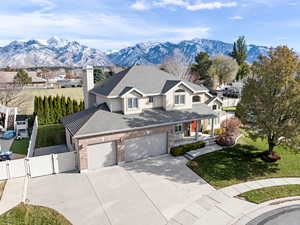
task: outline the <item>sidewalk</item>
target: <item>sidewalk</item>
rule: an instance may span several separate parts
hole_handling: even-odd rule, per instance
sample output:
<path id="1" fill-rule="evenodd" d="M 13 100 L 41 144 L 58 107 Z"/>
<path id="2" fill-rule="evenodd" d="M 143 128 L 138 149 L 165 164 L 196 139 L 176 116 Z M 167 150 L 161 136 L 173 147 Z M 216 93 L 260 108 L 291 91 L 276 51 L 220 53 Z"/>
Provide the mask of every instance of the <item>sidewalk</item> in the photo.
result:
<path id="1" fill-rule="evenodd" d="M 237 196 L 245 192 L 266 187 L 285 185 L 294 184 L 300 184 L 300 178 L 272 178 L 274 179 L 269 179 L 253 181 L 248 182 L 230 186 L 228 187 L 213 191 L 209 194 L 202 197 L 191 204 L 179 213 L 169 221 L 168 225 L 230 225 L 234 222 L 232 221 L 236 221 L 240 218 L 247 216 L 248 212 L 256 209 L 259 205 L 235 198 Z"/>
<path id="2" fill-rule="evenodd" d="M 2 198 L 0 201 L 0 215 L 4 213 L 14 207 L 18 205 L 22 200 L 24 188 L 25 181 L 25 177 L 21 177 L 23 178 L 18 178 L 10 180 L 7 181 L 2 197 Z"/>

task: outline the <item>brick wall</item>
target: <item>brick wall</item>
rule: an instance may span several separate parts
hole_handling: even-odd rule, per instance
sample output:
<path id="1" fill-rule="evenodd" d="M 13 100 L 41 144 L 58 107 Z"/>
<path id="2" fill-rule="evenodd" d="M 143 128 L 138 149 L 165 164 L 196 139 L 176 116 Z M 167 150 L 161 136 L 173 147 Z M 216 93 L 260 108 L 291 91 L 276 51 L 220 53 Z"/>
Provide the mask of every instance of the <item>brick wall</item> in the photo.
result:
<path id="1" fill-rule="evenodd" d="M 160 127 L 153 128 L 147 129 L 143 129 L 126 132 L 122 132 L 105 135 L 103 135 L 92 137 L 80 139 L 78 140 L 79 150 L 79 160 L 80 170 L 87 170 L 88 168 L 88 155 L 87 146 L 90 145 L 103 143 L 107 142 L 116 141 L 117 158 L 117 162 L 120 163 L 125 161 L 125 145 L 124 141 L 127 139 L 139 137 L 149 135 L 166 132 L 169 134 L 173 132 L 173 126 L 162 126 Z M 168 150 L 169 152 L 170 145 L 167 139 L 168 145 Z"/>

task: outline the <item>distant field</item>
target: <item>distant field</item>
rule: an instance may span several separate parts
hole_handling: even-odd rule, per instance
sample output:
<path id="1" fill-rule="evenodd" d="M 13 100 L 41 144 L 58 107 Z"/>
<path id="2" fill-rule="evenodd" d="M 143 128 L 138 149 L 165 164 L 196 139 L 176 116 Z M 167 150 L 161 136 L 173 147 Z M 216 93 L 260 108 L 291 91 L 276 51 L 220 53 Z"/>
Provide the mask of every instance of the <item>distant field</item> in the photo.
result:
<path id="1" fill-rule="evenodd" d="M 67 97 L 71 97 L 73 99 L 79 100 L 83 100 L 83 93 L 82 88 L 64 88 L 60 89 L 47 89 L 29 90 L 25 90 L 20 93 L 16 103 L 13 106 L 18 107 L 19 113 L 31 115 L 33 113 L 34 101 L 34 97 L 37 96 L 47 96 L 51 95 L 54 96 L 58 95 Z"/>

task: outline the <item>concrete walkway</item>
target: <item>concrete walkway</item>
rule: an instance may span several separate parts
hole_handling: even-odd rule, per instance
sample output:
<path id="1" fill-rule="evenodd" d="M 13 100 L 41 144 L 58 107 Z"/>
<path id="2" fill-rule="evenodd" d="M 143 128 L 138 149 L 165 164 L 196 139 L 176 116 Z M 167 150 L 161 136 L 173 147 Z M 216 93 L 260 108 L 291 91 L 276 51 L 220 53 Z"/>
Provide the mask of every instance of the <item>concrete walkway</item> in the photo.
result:
<path id="1" fill-rule="evenodd" d="M 185 156 L 187 159 L 192 160 L 202 155 L 203 155 L 213 152 L 223 150 L 223 147 L 219 145 L 215 144 L 207 146 L 206 146 L 203 148 L 191 151 L 185 154 Z"/>
<path id="2" fill-rule="evenodd" d="M 244 183 L 231 186 L 217 190 L 211 192 L 211 193 L 200 198 L 191 204 L 179 213 L 169 221 L 168 225 L 232 225 L 234 220 L 235 221 L 240 218 L 247 216 L 248 212 L 254 210 L 259 205 L 235 198 L 237 196 L 245 192 L 266 187 L 277 186 L 291 184 L 300 184 L 300 178 L 273 178 L 275 179 L 270 179 L 254 181 Z"/>
<path id="3" fill-rule="evenodd" d="M 5 187 L 0 203 L 0 215 L 2 214 L 21 203 L 23 196 L 25 181 L 25 177 L 21 177 L 23 178 L 11 179 L 13 180 L 8 180 Z"/>

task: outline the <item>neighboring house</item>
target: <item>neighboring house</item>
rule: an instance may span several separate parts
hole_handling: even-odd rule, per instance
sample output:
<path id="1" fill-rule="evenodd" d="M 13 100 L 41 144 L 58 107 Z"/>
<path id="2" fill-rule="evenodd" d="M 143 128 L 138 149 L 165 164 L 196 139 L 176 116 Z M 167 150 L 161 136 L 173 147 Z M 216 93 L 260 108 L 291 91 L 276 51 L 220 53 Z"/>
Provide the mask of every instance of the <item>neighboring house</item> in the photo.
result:
<path id="1" fill-rule="evenodd" d="M 16 76 L 17 72 L 12 72 L 0 71 L 0 88 L 2 87 L 6 87 L 14 84 L 14 77 Z M 40 87 L 42 88 L 47 87 L 47 80 L 37 76 L 37 72 L 30 72 L 26 71 L 28 74 L 32 79 L 32 83 L 25 86 L 28 87 Z"/>
<path id="2" fill-rule="evenodd" d="M 0 131 L 15 130 L 16 126 L 16 122 L 17 112 L 17 108 L 13 107 L 9 107 L 2 105 L 0 105 Z"/>
<path id="3" fill-rule="evenodd" d="M 178 80 L 172 75 L 165 72 L 154 66 L 141 66 L 137 65 L 127 69 L 109 78 L 99 87 L 94 87 L 93 68 L 89 66 L 83 79 L 84 98 L 86 110 L 63 118 L 62 121 L 66 129 L 67 143 L 69 150 L 78 152 L 78 166 L 81 171 L 98 169 L 103 167 L 169 153 L 171 147 L 177 145 L 182 140 L 194 141 L 210 137 L 205 136 L 200 132 L 210 128 L 214 137 L 214 128 L 219 126 L 218 115 L 222 108 L 222 101 L 210 95 L 208 89 L 203 86 L 194 84 L 188 81 Z"/>

